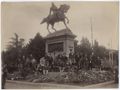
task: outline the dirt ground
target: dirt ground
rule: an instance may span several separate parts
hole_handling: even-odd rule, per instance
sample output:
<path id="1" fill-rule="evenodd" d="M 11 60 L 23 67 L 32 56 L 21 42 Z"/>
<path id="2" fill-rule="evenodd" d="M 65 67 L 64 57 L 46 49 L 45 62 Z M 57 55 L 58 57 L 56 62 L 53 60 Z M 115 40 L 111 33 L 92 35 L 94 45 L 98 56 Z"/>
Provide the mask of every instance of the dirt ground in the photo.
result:
<path id="1" fill-rule="evenodd" d="M 112 82 L 113 83 L 108 83 L 107 85 L 105 84 L 100 83 L 102 84 L 99 84 L 89 86 L 85 86 L 84 88 L 84 86 L 80 86 L 66 85 L 56 84 L 42 83 L 31 83 L 27 82 L 23 83 L 24 82 L 20 83 L 22 82 L 19 83 L 13 82 L 7 82 L 6 85 L 6 89 L 76 89 L 87 88 L 85 89 L 90 88 L 118 88 L 118 84 L 116 84 Z"/>

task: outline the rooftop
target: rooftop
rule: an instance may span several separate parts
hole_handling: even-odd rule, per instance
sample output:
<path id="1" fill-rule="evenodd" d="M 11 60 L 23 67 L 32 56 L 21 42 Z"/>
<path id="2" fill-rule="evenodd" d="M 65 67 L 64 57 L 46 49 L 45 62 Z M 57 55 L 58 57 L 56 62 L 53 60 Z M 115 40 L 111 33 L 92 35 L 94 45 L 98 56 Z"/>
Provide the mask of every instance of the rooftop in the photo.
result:
<path id="1" fill-rule="evenodd" d="M 70 29 L 63 29 L 49 34 L 44 38 L 48 39 L 46 38 L 51 38 L 55 37 L 62 36 L 66 35 L 71 36 L 75 38 L 77 36 L 73 34 Z"/>

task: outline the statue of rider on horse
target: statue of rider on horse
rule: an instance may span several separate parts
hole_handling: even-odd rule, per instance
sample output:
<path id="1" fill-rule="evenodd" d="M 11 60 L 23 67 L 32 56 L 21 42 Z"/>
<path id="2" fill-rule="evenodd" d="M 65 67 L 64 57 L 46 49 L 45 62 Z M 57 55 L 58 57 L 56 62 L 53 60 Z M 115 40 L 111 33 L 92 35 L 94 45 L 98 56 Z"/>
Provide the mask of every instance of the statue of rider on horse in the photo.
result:
<path id="1" fill-rule="evenodd" d="M 42 20 L 41 24 L 46 23 L 47 23 L 47 29 L 50 34 L 51 32 L 49 30 L 49 25 L 51 25 L 53 30 L 57 31 L 56 30 L 54 27 L 54 24 L 57 22 L 61 22 L 59 21 L 63 22 L 66 27 L 67 28 L 68 28 L 66 23 L 66 19 L 68 24 L 69 23 L 69 19 L 65 16 L 65 12 L 66 14 L 68 10 L 69 10 L 70 6 L 65 4 L 59 6 L 61 7 L 57 8 L 57 7 L 53 2 L 52 5 L 50 9 L 49 15 L 45 18 Z"/>

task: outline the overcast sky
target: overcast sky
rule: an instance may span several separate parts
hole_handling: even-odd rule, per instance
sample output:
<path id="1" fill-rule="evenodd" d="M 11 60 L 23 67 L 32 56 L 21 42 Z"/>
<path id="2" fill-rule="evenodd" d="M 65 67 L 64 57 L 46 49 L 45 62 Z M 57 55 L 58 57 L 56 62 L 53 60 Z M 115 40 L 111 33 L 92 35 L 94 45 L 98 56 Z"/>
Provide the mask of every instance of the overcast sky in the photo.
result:
<path id="1" fill-rule="evenodd" d="M 91 42 L 91 27 L 90 18 L 92 17 L 93 34 L 93 38 L 97 40 L 101 46 L 102 44 L 108 48 L 110 41 L 111 43 L 112 41 L 111 46 L 113 49 L 118 49 L 118 6 L 118 2 L 83 2 L 77 1 L 75 2 L 54 2 L 58 7 L 62 4 L 66 4 L 70 5 L 70 8 L 67 14 L 66 15 L 70 20 L 69 27 L 73 33 L 77 36 L 76 40 L 80 41 L 82 37 L 87 37 Z M 49 33 L 48 32 L 46 28 L 46 24 L 42 24 L 42 26 L 40 23 L 44 17 L 45 17 L 48 15 L 50 6 L 51 6 L 51 2 L 16 2 L 8 3 L 3 2 L 2 5 L 2 36 L 2 50 L 6 48 L 6 46 L 10 40 L 10 38 L 14 36 L 14 33 L 17 33 L 20 37 L 25 39 L 26 43 L 32 38 L 36 35 L 37 31 L 38 32 L 43 36 L 45 36 Z M 64 29 L 65 27 L 63 23 L 57 23 L 56 22 L 55 27 L 57 30 Z M 52 28 L 51 31 L 53 31 Z"/>

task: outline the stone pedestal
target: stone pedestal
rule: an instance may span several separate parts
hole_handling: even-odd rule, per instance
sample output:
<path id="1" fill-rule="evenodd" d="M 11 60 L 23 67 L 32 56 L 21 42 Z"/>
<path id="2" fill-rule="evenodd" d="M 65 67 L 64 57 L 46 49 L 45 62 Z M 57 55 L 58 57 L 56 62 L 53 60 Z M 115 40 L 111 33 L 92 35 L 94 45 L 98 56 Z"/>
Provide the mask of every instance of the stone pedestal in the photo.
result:
<path id="1" fill-rule="evenodd" d="M 46 53 L 48 53 L 52 55 L 54 57 L 58 55 L 59 54 L 65 53 L 68 58 L 70 51 L 74 52 L 74 39 L 76 36 L 70 31 L 72 30 L 66 29 L 62 29 L 64 30 L 60 30 L 53 33 L 48 34 L 45 38 L 46 42 Z"/>

